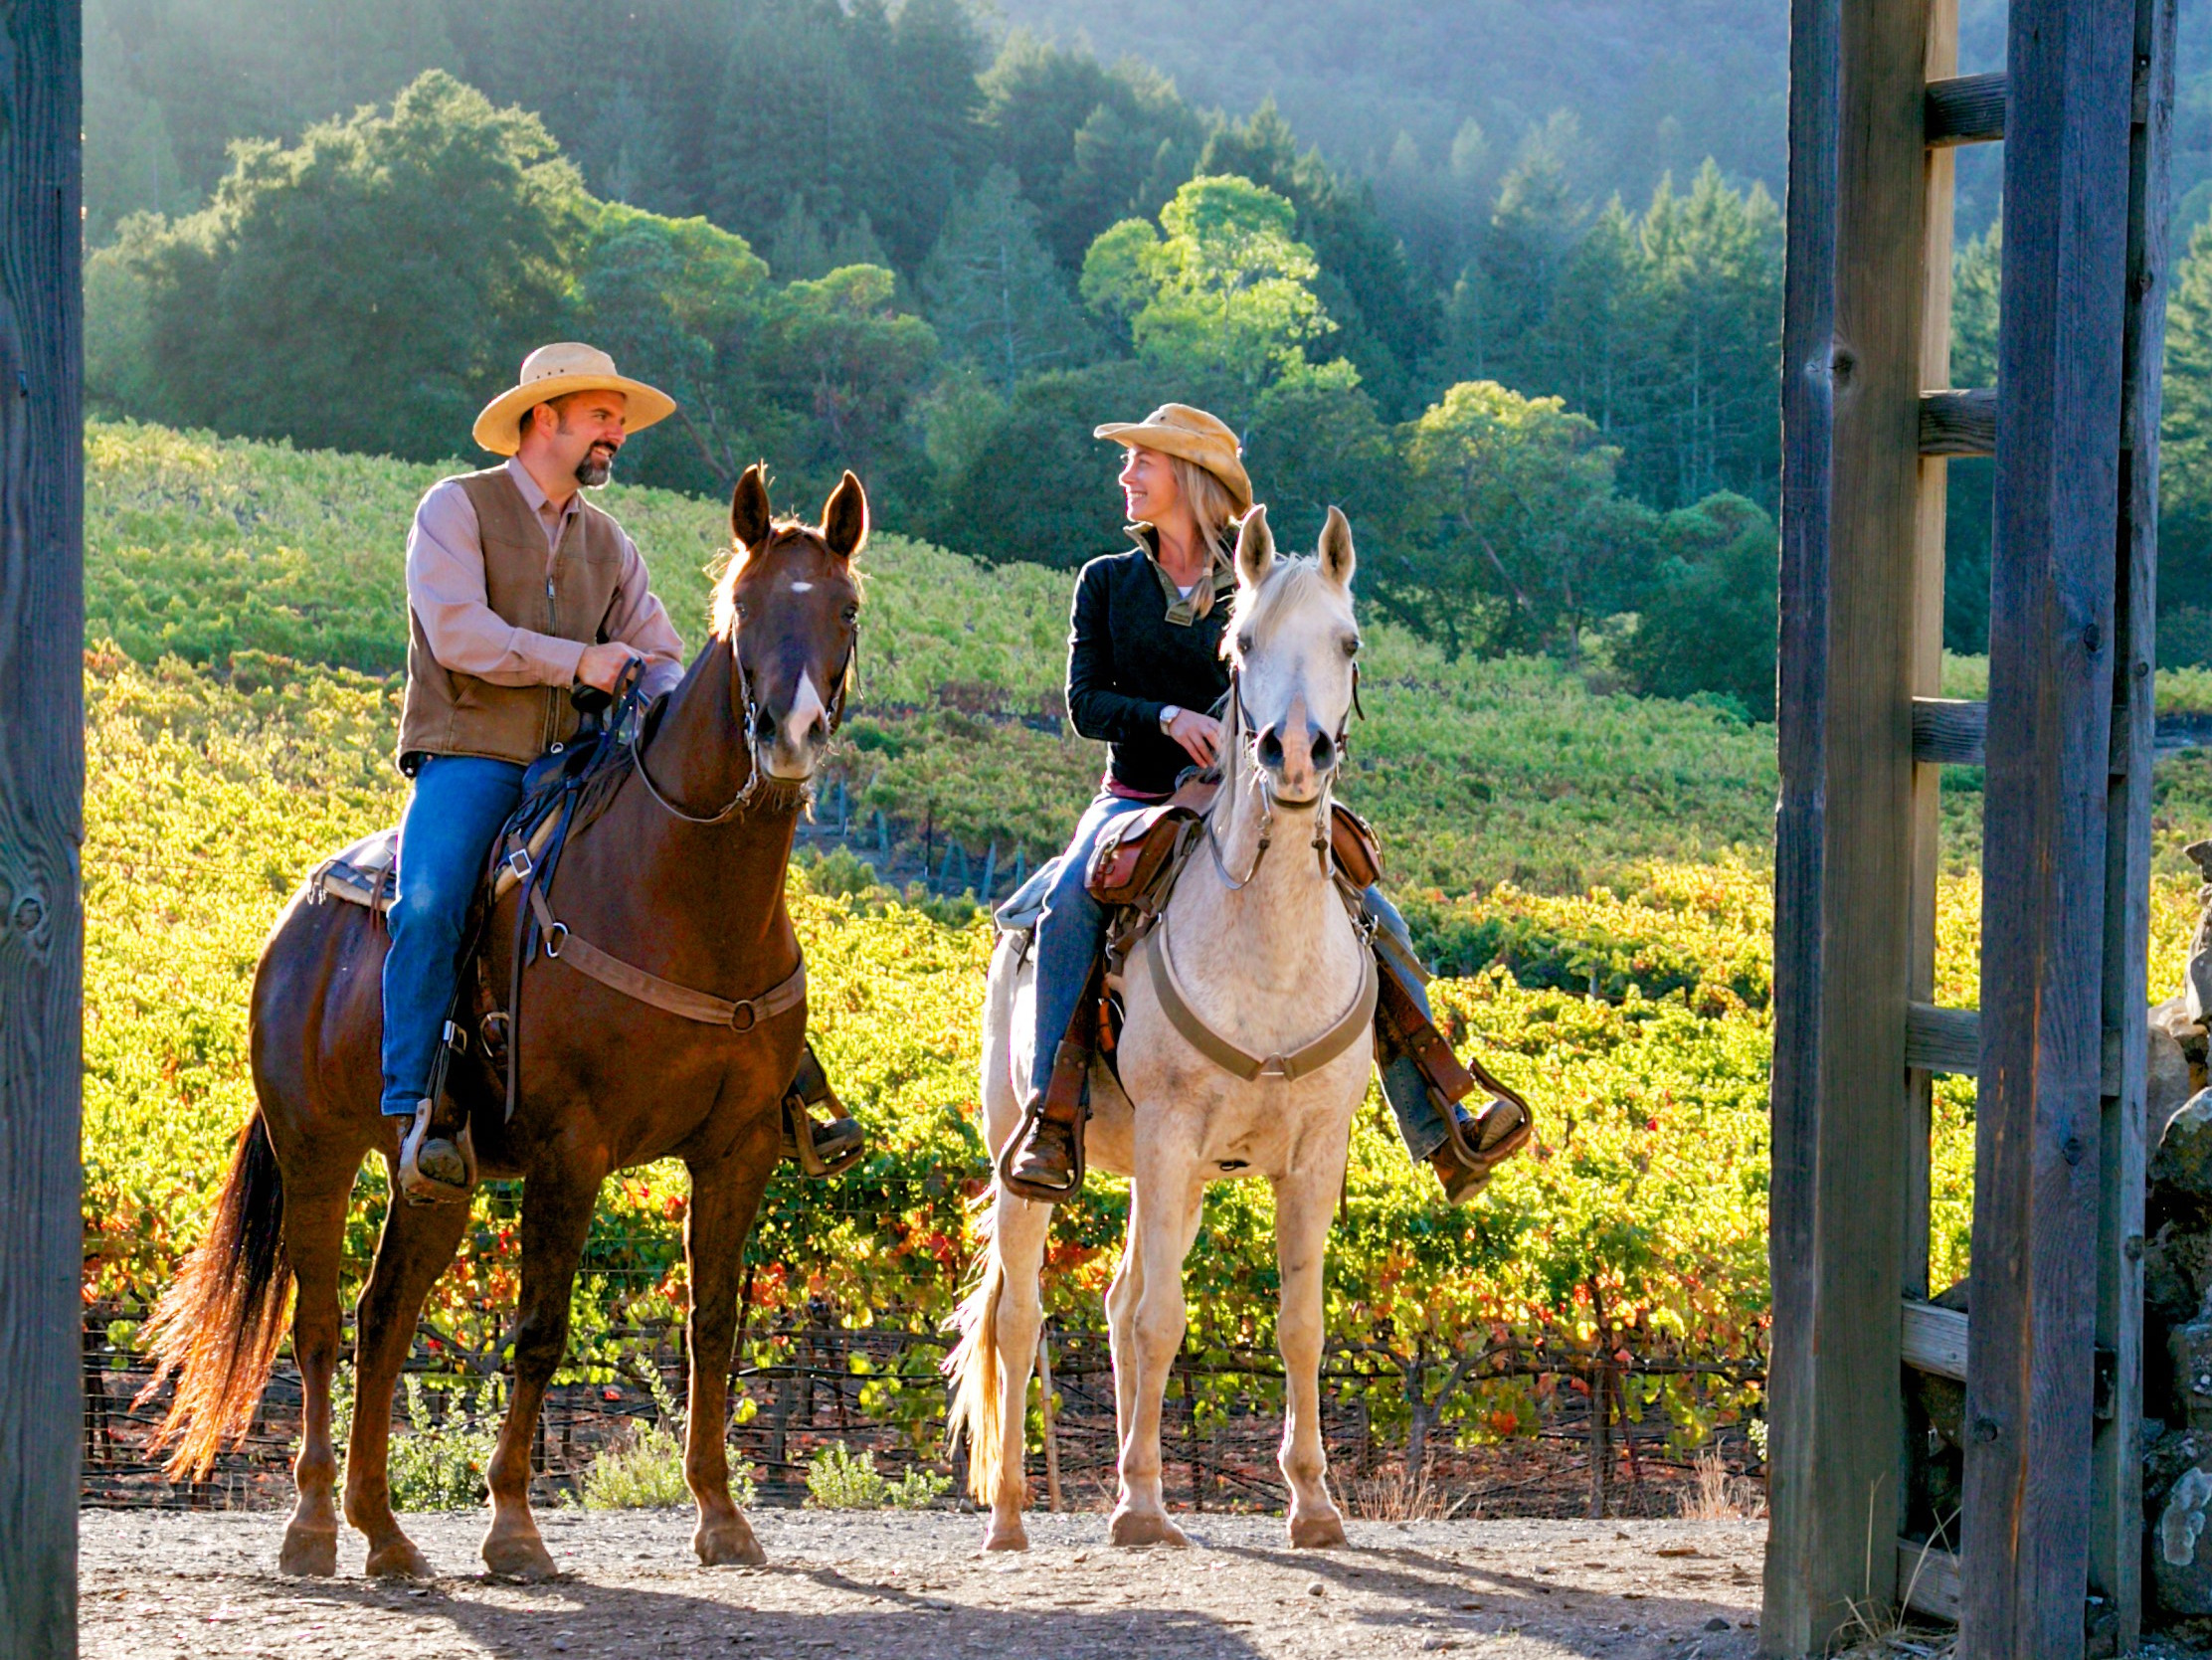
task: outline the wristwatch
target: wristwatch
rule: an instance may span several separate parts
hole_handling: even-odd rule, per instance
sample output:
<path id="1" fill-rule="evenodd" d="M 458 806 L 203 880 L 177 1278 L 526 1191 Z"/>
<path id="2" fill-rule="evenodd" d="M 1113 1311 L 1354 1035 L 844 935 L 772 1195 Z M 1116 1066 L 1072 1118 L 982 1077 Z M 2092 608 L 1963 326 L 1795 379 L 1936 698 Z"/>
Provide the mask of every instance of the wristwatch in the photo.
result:
<path id="1" fill-rule="evenodd" d="M 1175 720 L 1184 712 L 1180 706 L 1170 703 L 1163 706 L 1159 719 L 1159 726 L 1163 733 L 1170 733 Z"/>

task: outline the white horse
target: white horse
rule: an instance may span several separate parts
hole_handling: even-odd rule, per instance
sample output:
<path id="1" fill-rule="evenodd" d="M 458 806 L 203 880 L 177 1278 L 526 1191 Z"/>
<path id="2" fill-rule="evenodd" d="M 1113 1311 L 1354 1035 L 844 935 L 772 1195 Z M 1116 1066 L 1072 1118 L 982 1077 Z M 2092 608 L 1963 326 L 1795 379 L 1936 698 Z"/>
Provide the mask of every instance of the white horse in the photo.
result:
<path id="1" fill-rule="evenodd" d="M 1289 1541 L 1300 1548 L 1343 1545 L 1343 1519 L 1328 1490 L 1319 1416 L 1324 1249 L 1346 1169 L 1351 1126 L 1371 1072 L 1376 972 L 1369 943 L 1333 877 L 1326 848 L 1330 793 L 1355 692 L 1354 547 L 1347 520 L 1332 507 L 1315 557 L 1278 561 L 1262 508 L 1246 516 L 1236 548 L 1237 590 L 1223 646 L 1234 672 L 1222 750 L 1227 774 L 1198 850 L 1191 857 L 1158 923 L 1125 965 L 1118 1082 L 1104 1064 L 1093 1066 L 1087 1148 L 1092 1164 L 1132 1178 L 1125 1254 L 1107 1296 L 1119 1434 L 1119 1495 L 1110 1530 L 1115 1545 L 1187 1544 L 1163 1505 L 1160 1421 L 1164 1386 L 1187 1330 L 1182 1267 L 1197 1232 L 1207 1183 L 1263 1175 L 1274 1188 L 1281 1288 L 1277 1337 L 1288 1383 L 1280 1467 L 1290 1488 Z M 969 1437 L 972 1494 L 993 1507 L 985 1550 L 1023 1550 L 1025 1396 L 1041 1319 L 1039 1270 L 1052 1207 L 1012 1195 L 996 1180 L 980 1280 L 957 1316 L 964 1338 L 946 1364 L 956 1381 L 951 1426 Z M 1016 1080 L 1029 1077 L 1033 968 L 1012 934 L 993 957 L 983 1025 L 982 1102 L 994 1165 L 1022 1117 Z"/>

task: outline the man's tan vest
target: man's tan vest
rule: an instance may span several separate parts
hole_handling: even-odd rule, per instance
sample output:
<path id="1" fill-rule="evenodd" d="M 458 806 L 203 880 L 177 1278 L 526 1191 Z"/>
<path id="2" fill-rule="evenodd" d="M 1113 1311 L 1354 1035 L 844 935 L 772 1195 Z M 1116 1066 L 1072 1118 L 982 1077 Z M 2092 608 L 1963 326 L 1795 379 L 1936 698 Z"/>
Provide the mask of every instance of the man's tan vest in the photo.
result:
<path id="1" fill-rule="evenodd" d="M 604 643 L 603 624 L 614 606 L 625 554 L 616 521 L 586 500 L 566 527 L 550 563 L 543 528 L 503 465 L 461 476 L 458 480 L 477 514 L 489 608 L 511 626 L 589 644 Z M 421 621 L 411 612 L 407 682 L 398 753 L 481 756 L 527 764 L 572 736 L 579 722 L 566 686 L 503 686 L 445 666 L 433 656 Z"/>

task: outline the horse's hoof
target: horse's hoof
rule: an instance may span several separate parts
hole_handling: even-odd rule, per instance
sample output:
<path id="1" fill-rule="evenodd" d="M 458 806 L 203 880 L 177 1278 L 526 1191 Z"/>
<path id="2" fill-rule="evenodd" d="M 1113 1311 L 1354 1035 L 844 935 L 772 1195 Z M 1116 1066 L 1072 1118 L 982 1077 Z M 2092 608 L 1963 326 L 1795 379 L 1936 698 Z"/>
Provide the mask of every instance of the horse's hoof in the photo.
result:
<path id="1" fill-rule="evenodd" d="M 742 1517 L 711 1526 L 701 1525 L 694 1532 L 692 1545 L 701 1565 L 707 1567 L 739 1566 L 756 1567 L 766 1564 L 766 1554 Z"/>
<path id="2" fill-rule="evenodd" d="M 401 1537 L 369 1553 L 364 1571 L 371 1577 L 396 1577 L 426 1579 L 435 1577 L 435 1571 L 423 1554 L 407 1538 Z"/>
<path id="3" fill-rule="evenodd" d="M 487 1536 L 481 1548 L 481 1557 L 490 1572 L 497 1576 L 529 1582 L 536 1582 L 556 1577 L 558 1572 L 552 1558 L 540 1539 L 530 1535 L 493 1535 Z"/>
<path id="4" fill-rule="evenodd" d="M 1345 1548 L 1348 1543 L 1341 1516 L 1332 1512 L 1291 1517 L 1289 1524 L 1290 1545 L 1295 1549 L 1322 1549 Z"/>
<path id="5" fill-rule="evenodd" d="M 1111 1520 L 1110 1535 L 1112 1544 L 1117 1547 L 1135 1547 L 1163 1545 L 1181 1548 L 1189 1545 L 1188 1538 L 1164 1513 L 1118 1511 Z"/>
<path id="6" fill-rule="evenodd" d="M 287 1527 L 280 1550 L 278 1568 L 281 1574 L 295 1576 L 333 1576 L 337 1570 L 337 1535 L 335 1527 L 320 1529 L 310 1528 L 295 1522 Z"/>
<path id="7" fill-rule="evenodd" d="M 989 1525 L 981 1554 L 1004 1552 L 1026 1552 L 1029 1544 L 1024 1527 L 1018 1518 L 1003 1523 L 995 1517 Z"/>

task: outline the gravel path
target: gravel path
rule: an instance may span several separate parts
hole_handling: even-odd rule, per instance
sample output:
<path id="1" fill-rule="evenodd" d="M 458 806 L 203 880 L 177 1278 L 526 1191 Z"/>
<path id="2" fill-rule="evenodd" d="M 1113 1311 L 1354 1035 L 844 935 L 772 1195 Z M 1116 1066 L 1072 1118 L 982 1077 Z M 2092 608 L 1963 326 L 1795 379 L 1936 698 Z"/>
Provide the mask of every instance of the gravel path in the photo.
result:
<path id="1" fill-rule="evenodd" d="M 82 1652 L 91 1660 L 372 1657 L 731 1655 L 753 1660 L 805 1660 L 814 1655 L 915 1660 L 967 1657 L 1370 1657 L 1455 1650 L 1506 1660 L 1570 1655 L 1622 1660 L 1744 1660 L 1753 1653 L 1763 1523 L 1483 1521 L 1350 1524 L 1350 1550 L 1293 1554 L 1275 1517 L 1182 1516 L 1193 1550 L 1116 1551 L 1105 1543 L 1104 1515 L 1032 1516 L 1029 1554 L 979 1559 L 980 1517 L 947 1513 L 820 1513 L 762 1509 L 750 1513 L 771 1568 L 702 1569 L 691 1563 L 687 1512 L 549 1513 L 542 1524 L 563 1577 L 537 1586 L 487 1579 L 475 1556 L 483 1514 L 409 1518 L 409 1533 L 450 1578 L 413 1586 L 362 1579 L 359 1537 L 342 1535 L 340 1578 L 284 1579 L 274 1571 L 282 1516 L 259 1513 L 86 1512 L 82 1520 Z"/>

